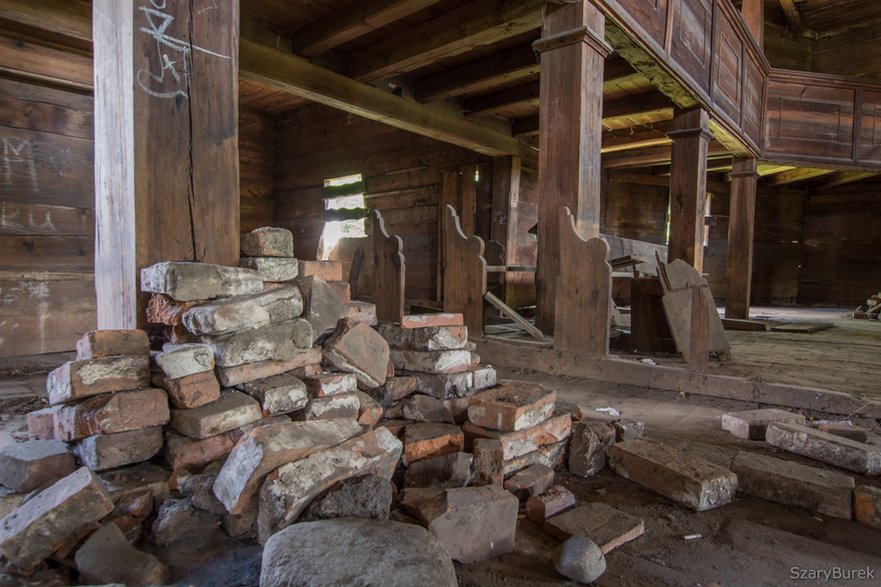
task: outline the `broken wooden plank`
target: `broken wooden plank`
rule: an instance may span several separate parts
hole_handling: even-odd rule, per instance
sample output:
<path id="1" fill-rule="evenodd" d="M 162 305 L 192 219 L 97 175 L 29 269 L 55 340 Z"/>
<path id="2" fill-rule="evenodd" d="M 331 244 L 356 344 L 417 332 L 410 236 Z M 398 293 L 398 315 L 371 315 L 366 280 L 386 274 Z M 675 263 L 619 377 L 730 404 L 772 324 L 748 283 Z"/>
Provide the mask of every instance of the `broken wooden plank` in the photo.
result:
<path id="1" fill-rule="evenodd" d="M 496 296 L 490 292 L 485 292 L 484 299 L 497 308 L 503 314 L 507 316 L 520 326 L 535 339 L 544 342 L 545 338 L 542 332 L 535 326 Z"/>

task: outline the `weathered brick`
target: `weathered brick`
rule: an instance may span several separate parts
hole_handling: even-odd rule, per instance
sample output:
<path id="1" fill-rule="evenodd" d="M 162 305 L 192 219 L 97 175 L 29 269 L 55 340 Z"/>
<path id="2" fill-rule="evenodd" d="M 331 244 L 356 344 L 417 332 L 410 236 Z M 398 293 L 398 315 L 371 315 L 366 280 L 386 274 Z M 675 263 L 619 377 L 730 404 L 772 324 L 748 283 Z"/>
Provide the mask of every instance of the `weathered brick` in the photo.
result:
<path id="1" fill-rule="evenodd" d="M 464 435 L 459 427 L 449 424 L 426 423 L 422 424 L 413 424 L 406 427 L 404 433 L 404 452 L 403 461 L 405 465 L 423 459 L 464 450 Z"/>
<path id="2" fill-rule="evenodd" d="M 141 291 L 165 294 L 178 301 L 192 301 L 244 295 L 260 292 L 263 288 L 263 282 L 255 271 L 206 263 L 190 262 L 162 262 L 142 269 L 140 275 Z"/>
<path id="3" fill-rule="evenodd" d="M 420 328 L 434 326 L 457 326 L 465 324 L 463 314 L 459 313 L 433 313 L 429 314 L 411 314 L 402 316 L 401 328 Z"/>
<path id="4" fill-rule="evenodd" d="M 272 416 L 245 425 L 227 432 L 201 439 L 195 439 L 184 436 L 172 431 L 167 431 L 164 455 L 170 466 L 175 470 L 187 467 L 201 466 L 224 457 L 229 454 L 242 435 L 258 427 L 272 424 L 289 423 L 290 419 L 285 416 Z"/>
<path id="5" fill-rule="evenodd" d="M 296 376 L 300 377 L 306 375 L 296 371 L 306 367 L 313 367 L 321 362 L 321 349 L 316 347 L 301 351 L 284 360 L 271 360 L 255 362 L 231 367 L 218 367 L 216 371 L 219 381 L 223 386 L 230 387 L 256 380 L 266 378 L 286 372 L 292 372 Z"/>
<path id="6" fill-rule="evenodd" d="M 541 446 L 558 443 L 569 438 L 572 432 L 571 416 L 567 414 L 550 418 L 534 426 L 517 431 L 505 432 L 481 427 L 467 421 L 463 426 L 467 447 L 476 438 L 492 438 L 497 439 L 502 443 L 504 460 L 512 459 L 537 450 Z"/>
<path id="7" fill-rule="evenodd" d="M 820 431 L 864 443 L 868 441 L 870 430 L 862 427 L 841 423 L 822 423 L 817 426 Z"/>
<path id="8" fill-rule="evenodd" d="M 243 256 L 256 257 L 294 257 L 294 251 L 293 236 L 290 230 L 278 227 L 261 227 L 241 235 L 240 240 L 241 252 Z"/>
<path id="9" fill-rule="evenodd" d="M 609 450 L 609 466 L 620 475 L 696 511 L 703 511 L 727 504 L 733 500 L 737 484 L 737 476 L 729 470 L 665 445 L 643 439 L 614 444 Z"/>
<path id="10" fill-rule="evenodd" d="M 727 413 L 722 415 L 721 421 L 723 430 L 727 431 L 739 438 L 750 440 L 764 440 L 768 424 L 775 422 L 784 422 L 805 425 L 804 415 L 774 408 Z"/>
<path id="11" fill-rule="evenodd" d="M 521 501 L 525 501 L 528 497 L 540 494 L 547 490 L 553 483 L 555 478 L 553 468 L 542 464 L 533 464 L 517 472 L 504 482 L 504 488 L 518 497 Z"/>
<path id="12" fill-rule="evenodd" d="M 530 496 L 526 503 L 526 514 L 528 519 L 539 524 L 543 524 L 545 520 L 575 506 L 576 502 L 575 496 L 566 488 L 560 485 L 555 485 L 538 495 Z"/>
<path id="13" fill-rule="evenodd" d="M 359 398 L 359 404 L 358 421 L 361 425 L 370 427 L 375 426 L 384 415 L 384 411 L 381 405 L 366 393 L 359 391 L 352 392 Z"/>
<path id="14" fill-rule="evenodd" d="M 186 409 L 197 408 L 215 401 L 220 398 L 220 385 L 213 371 L 206 371 L 170 380 L 157 373 L 153 377 L 153 385 L 166 390 L 170 402 L 175 408 Z"/>
<path id="15" fill-rule="evenodd" d="M 324 343 L 323 352 L 325 359 L 340 371 L 354 373 L 360 385 L 366 388 L 378 387 L 385 383 L 387 376 L 387 367 L 389 360 L 389 348 L 386 342 L 375 330 L 363 323 L 357 323 L 341 320 L 331 337 Z"/>
<path id="16" fill-rule="evenodd" d="M 419 378 L 409 375 L 405 376 L 397 375 L 396 376 L 388 378 L 383 386 L 369 389 L 368 392 L 376 401 L 386 408 L 416 392 L 419 388 Z"/>
<path id="17" fill-rule="evenodd" d="M 417 389 L 420 393 L 430 395 L 438 399 L 443 400 L 454 398 L 467 397 L 474 393 L 474 372 L 470 370 L 460 372 L 432 374 L 418 373 L 414 374 L 418 382 Z"/>
<path id="18" fill-rule="evenodd" d="M 248 257 L 240 259 L 240 266 L 248 269 L 255 270 L 264 282 L 277 283 L 289 282 L 295 279 L 299 274 L 299 263 L 297 259 L 293 258 L 269 257 Z"/>
<path id="19" fill-rule="evenodd" d="M 82 464 L 95 471 L 105 470 L 146 461 L 159 453 L 163 445 L 163 434 L 160 426 L 153 427 L 112 434 L 104 434 L 87 437 L 77 441 L 73 449 Z"/>
<path id="20" fill-rule="evenodd" d="M 411 329 L 385 323 L 378 326 L 377 330 L 386 340 L 391 348 L 399 350 L 430 351 L 455 350 L 464 348 L 468 341 L 468 332 L 466 326 L 435 326 Z"/>
<path id="21" fill-rule="evenodd" d="M 258 490 L 263 479 L 267 474 L 283 465 L 306 457 L 314 453 L 331 447 L 361 433 L 361 427 L 353 420 L 339 419 L 317 422 L 295 422 L 274 424 L 257 428 L 244 435 L 230 454 L 214 483 L 214 493 L 230 514 L 241 514 Z"/>
<path id="22" fill-rule="evenodd" d="M 478 391 L 495 386 L 497 383 L 497 377 L 495 369 L 490 365 L 482 365 L 472 370 L 473 390 Z"/>
<path id="23" fill-rule="evenodd" d="M 310 455 L 282 466 L 267 479 L 260 490 L 258 520 L 258 534 L 261 542 L 265 543 L 269 536 L 294 522 L 313 499 L 343 480 L 369 474 L 390 480 L 400 459 L 402 447 L 401 442 L 384 428 L 379 428 L 330 448 L 326 448 Z"/>
<path id="24" fill-rule="evenodd" d="M 26 417 L 26 423 L 30 439 L 51 440 L 55 439 L 54 424 L 55 413 L 63 407 L 62 405 L 56 405 L 29 412 Z"/>
<path id="25" fill-rule="evenodd" d="M 77 569 L 84 581 L 94 584 L 120 584 L 132 586 L 145 585 L 156 585 L 165 583 L 166 570 L 156 557 L 141 551 L 132 546 L 115 523 L 106 523 L 89 537 L 76 552 L 75 559 Z"/>
<path id="26" fill-rule="evenodd" d="M 354 322 L 364 323 L 370 326 L 376 326 L 378 322 L 375 304 L 357 300 L 350 300 L 346 305 L 345 318 Z"/>
<path id="27" fill-rule="evenodd" d="M 106 393 L 135 389 L 148 386 L 150 382 L 149 365 L 149 355 L 138 355 L 114 356 L 65 363 L 50 373 L 47 379 L 47 390 L 50 404 L 54 405 Z"/>
<path id="28" fill-rule="evenodd" d="M 46 483 L 68 475 L 76 469 L 75 461 L 64 442 L 53 440 L 31 440 L 26 442 L 3 446 L 0 450 L 0 484 L 18 492 L 28 492 Z"/>
<path id="29" fill-rule="evenodd" d="M 854 491 L 854 500 L 853 507 L 856 521 L 869 527 L 881 530 L 881 489 L 869 486 L 859 486 Z"/>
<path id="30" fill-rule="evenodd" d="M 881 475 L 881 447 L 862 443 L 800 425 L 780 423 L 772 423 L 767 427 L 766 442 L 784 450 L 851 471 L 872 476 Z"/>
<path id="31" fill-rule="evenodd" d="M 350 373 L 320 373 L 320 374 L 304 378 L 307 390 L 310 396 L 315 397 L 320 397 L 342 393 L 353 392 L 357 390 L 357 381 L 354 375 Z"/>
<path id="32" fill-rule="evenodd" d="M 321 397 L 310 400 L 303 411 L 295 415 L 295 419 L 304 421 L 317 420 L 331 420 L 340 418 L 357 420 L 360 407 L 360 399 L 353 393 L 344 393 Z"/>
<path id="33" fill-rule="evenodd" d="M 313 331 L 313 341 L 317 339 L 330 329 L 334 328 L 339 320 L 345 316 L 346 307 L 334 289 L 324 280 L 316 276 L 307 276 L 296 279 L 296 284 L 302 293 L 304 303 L 303 318 L 311 324 Z"/>
<path id="34" fill-rule="evenodd" d="M 473 475 L 472 467 L 473 463 L 473 455 L 463 452 L 456 452 L 417 461 L 410 464 L 405 471 L 404 478 L 404 487 L 436 487 L 441 488 L 464 487 L 468 485 Z"/>
<path id="35" fill-rule="evenodd" d="M 495 485 L 502 486 L 504 482 L 504 452 L 500 440 L 482 438 L 478 438 L 473 441 L 474 467 L 474 480 L 476 485 Z"/>
<path id="36" fill-rule="evenodd" d="M 118 355 L 149 355 L 149 341 L 146 332 L 141 330 L 94 330 L 84 334 L 76 343 L 77 357 L 78 361 Z"/>
<path id="37" fill-rule="evenodd" d="M 252 330 L 217 336 L 202 336 L 203 341 L 211 346 L 214 352 L 216 364 L 221 367 L 228 367 L 269 360 L 282 361 L 298 356 L 301 351 L 312 347 L 312 327 L 306 320 L 292 319 L 285 321 L 271 324 Z"/>
<path id="38" fill-rule="evenodd" d="M 301 315 L 303 311 L 303 299 L 300 290 L 293 286 L 285 286 L 246 296 L 240 296 L 194 306 L 183 315 L 183 323 L 192 334 L 217 336 L 255 329 L 276 323 L 288 321 Z"/>
<path id="39" fill-rule="evenodd" d="M 58 481 L 23 504 L 0 521 L 0 552 L 8 560 L 19 567 L 28 568 L 33 567 L 49 556 L 65 543 L 70 537 L 78 534 L 80 530 L 93 524 L 111 512 L 114 508 L 113 503 L 99 481 L 89 469 L 83 467 Z"/>
<path id="40" fill-rule="evenodd" d="M 532 465 L 541 464 L 549 467 L 553 469 L 561 465 L 564 461 L 566 445 L 569 443 L 565 440 L 558 443 L 540 446 L 536 451 L 511 459 L 505 460 L 503 464 L 503 472 L 506 477 L 520 470 Z"/>
<path id="41" fill-rule="evenodd" d="M 163 389 L 150 388 L 141 390 L 120 392 L 92 397 L 77 403 L 65 405 L 55 415 L 55 435 L 57 439 L 70 441 L 98 434 L 111 434 L 166 424 L 169 420 L 169 413 L 167 395 Z"/>
<path id="42" fill-rule="evenodd" d="M 345 281 L 328 281 L 328 286 L 334 291 L 341 302 L 348 307 L 348 305 L 351 300 L 351 287 L 349 283 Z"/>
<path id="43" fill-rule="evenodd" d="M 186 436 L 201 439 L 223 433 L 261 419 L 263 415 L 259 403 L 249 396 L 240 392 L 227 389 L 222 392 L 220 398 L 216 401 L 198 408 L 183 410 L 172 410 L 171 414 L 170 425 L 176 431 Z"/>
<path id="44" fill-rule="evenodd" d="M 186 312 L 197 303 L 197 301 L 181 302 L 161 293 L 152 293 L 148 302 L 146 313 L 148 323 L 162 324 L 170 326 L 181 326 L 183 323 L 183 317 Z"/>
<path id="45" fill-rule="evenodd" d="M 154 357 L 154 362 L 167 379 L 176 379 L 204 372 L 213 370 L 215 365 L 212 349 L 206 344 L 186 344 L 180 345 L 166 344 L 162 352 L 157 353 Z"/>
<path id="46" fill-rule="evenodd" d="M 535 426 L 552 416 L 555 407 L 556 393 L 545 389 L 539 385 L 525 382 L 503 381 L 497 386 L 474 396 L 468 411 L 469 420 L 475 425 L 496 430 L 516 431 Z"/>
<path id="47" fill-rule="evenodd" d="M 616 548 L 643 535 L 645 531 L 643 520 L 602 503 L 594 502 L 572 509 L 548 519 L 544 524 L 544 530 L 561 540 L 567 540 L 573 536 L 581 534 L 586 536 L 601 548 L 603 554 L 607 554 Z"/>
<path id="48" fill-rule="evenodd" d="M 307 394 L 306 385 L 303 381 L 296 377 L 287 373 L 283 373 L 269 378 L 242 384 L 237 388 L 247 393 L 260 402 L 264 415 L 270 415 L 286 413 L 302 409 L 307 405 L 309 398 Z"/>
<path id="49" fill-rule="evenodd" d="M 328 282 L 337 281 L 342 281 L 342 263 L 339 261 L 325 261 L 299 260 L 299 273 L 300 277 L 309 277 L 314 276 Z"/>
<path id="50" fill-rule="evenodd" d="M 604 422 L 580 422 L 573 425 L 568 458 L 568 467 L 571 473 L 583 477 L 590 477 L 600 472 L 606 465 L 606 452 L 616 439 L 616 431 L 613 426 Z"/>
<path id="51" fill-rule="evenodd" d="M 413 394 L 402 401 L 402 414 L 405 419 L 423 422 L 434 422 L 454 424 L 454 420 L 451 414 L 440 400 L 430 396 L 421 394 Z"/>
<path id="52" fill-rule="evenodd" d="M 823 470 L 793 462 L 747 452 L 739 452 L 733 462 L 732 470 L 738 476 L 738 492 L 787 505 L 803 507 L 812 511 L 833 517 L 851 519 L 852 515 L 852 496 L 855 483 L 852 477 L 837 472 Z"/>
<path id="53" fill-rule="evenodd" d="M 171 490 L 170 485 L 170 480 L 172 472 L 165 468 L 151 463 L 142 463 L 133 466 L 120 468 L 99 473 L 98 477 L 102 485 L 114 503 L 119 503 L 124 500 L 147 493 L 151 494 L 155 502 L 160 502 L 168 498 Z"/>
<path id="54" fill-rule="evenodd" d="M 455 373 L 470 370 L 472 363 L 472 355 L 469 351 L 461 350 L 437 351 L 425 351 L 391 350 L 390 355 L 392 362 L 397 369 L 427 373 Z"/>

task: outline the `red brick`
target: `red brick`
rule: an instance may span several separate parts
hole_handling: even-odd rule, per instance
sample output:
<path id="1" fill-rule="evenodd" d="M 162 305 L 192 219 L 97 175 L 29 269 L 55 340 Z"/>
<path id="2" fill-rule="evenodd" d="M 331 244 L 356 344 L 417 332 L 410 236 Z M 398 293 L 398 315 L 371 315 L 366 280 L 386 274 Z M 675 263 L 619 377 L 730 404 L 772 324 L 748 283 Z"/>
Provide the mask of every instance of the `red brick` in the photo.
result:
<path id="1" fill-rule="evenodd" d="M 28 492 L 46 483 L 68 475 L 74 471 L 76 466 L 73 456 L 64 442 L 53 440 L 33 440 L 0 448 L 0 484 L 18 492 Z"/>
<path id="2" fill-rule="evenodd" d="M 192 307 L 198 303 L 197 301 L 183 302 L 177 301 L 165 294 L 157 293 L 152 293 L 146 309 L 147 321 L 151 323 L 164 324 L 170 326 L 182 326 L 183 315 Z"/>
<path id="3" fill-rule="evenodd" d="M 616 548 L 643 535 L 645 531 L 644 523 L 641 519 L 602 503 L 589 503 L 550 518 L 544 524 L 544 530 L 563 541 L 582 533 L 601 548 L 603 554 L 607 554 Z"/>
<path id="4" fill-rule="evenodd" d="M 881 530 L 881 489 L 869 486 L 859 486 L 854 491 L 854 503 L 853 503 L 855 518 L 859 523 L 875 529 Z"/>
<path id="5" fill-rule="evenodd" d="M 96 330 L 85 333 L 76 343 L 77 361 L 117 355 L 149 355 L 149 341 L 146 332 L 141 330 Z"/>
<path id="6" fill-rule="evenodd" d="M 413 424 L 406 427 L 404 433 L 404 454 L 403 461 L 405 465 L 418 460 L 455 452 L 464 451 L 464 436 L 461 430 L 457 426 L 448 424 L 427 423 L 425 424 Z"/>
<path id="7" fill-rule="evenodd" d="M 565 456 L 565 449 L 569 441 L 565 440 L 558 443 L 540 446 L 537 450 L 516 458 L 505 460 L 503 464 L 503 470 L 505 477 L 532 465 L 540 464 L 554 469 L 562 464 Z"/>
<path id="8" fill-rule="evenodd" d="M 242 434 L 239 428 L 227 432 L 201 439 L 195 439 L 184 436 L 172 431 L 168 433 L 164 453 L 167 462 L 175 470 L 187 467 L 203 465 L 225 456 L 231 451 Z"/>
<path id="9" fill-rule="evenodd" d="M 465 350 L 430 351 L 393 350 L 389 353 L 395 368 L 410 371 L 435 374 L 442 373 L 458 373 L 470 370 L 472 366 L 472 352 Z"/>
<path id="10" fill-rule="evenodd" d="M 502 445 L 500 441 L 493 439 L 478 438 L 473 441 L 474 467 L 474 480 L 476 485 L 495 485 L 502 486 L 504 482 L 504 454 Z"/>
<path id="11" fill-rule="evenodd" d="M 220 396 L 220 385 L 213 371 L 206 371 L 170 380 L 157 373 L 153 377 L 153 384 L 166 390 L 170 401 L 174 407 L 184 409 L 196 408 L 216 401 Z"/>
<path id="12" fill-rule="evenodd" d="M 466 436 L 466 447 L 476 438 L 494 438 L 501 441 L 503 449 L 503 458 L 507 460 L 515 458 L 537 450 L 542 446 L 556 443 L 569 438 L 572 432 L 571 416 L 567 414 L 550 418 L 535 426 L 518 431 L 504 432 L 481 427 L 469 422 L 464 423 L 463 429 Z"/>
<path id="13" fill-rule="evenodd" d="M 822 432 L 839 436 L 863 443 L 867 442 L 870 430 L 869 429 L 847 424 L 825 423 L 818 424 L 818 429 Z"/>
<path id="14" fill-rule="evenodd" d="M 95 471 L 110 469 L 146 461 L 159 453 L 163 445 L 163 434 L 160 426 L 153 427 L 112 434 L 105 434 L 88 437 L 77 441 L 74 450 L 82 464 Z"/>
<path id="15" fill-rule="evenodd" d="M 517 472 L 504 482 L 504 488 L 518 497 L 521 501 L 525 501 L 528 497 L 540 494 L 547 490 L 553 483 L 555 478 L 553 469 L 543 464 L 534 464 Z"/>
<path id="16" fill-rule="evenodd" d="M 316 276 L 328 282 L 338 281 L 342 281 L 342 263 L 339 261 L 322 261 L 300 260 L 298 277 L 305 277 Z"/>
<path id="17" fill-rule="evenodd" d="M 347 373 L 320 373 L 320 374 L 304 378 L 304 382 L 309 395 L 313 397 L 321 397 L 334 394 L 352 392 L 357 390 L 357 381 L 353 374 Z"/>
<path id="18" fill-rule="evenodd" d="M 727 431 L 739 438 L 750 440 L 764 440 L 768 425 L 773 422 L 786 422 L 805 425 L 804 415 L 774 408 L 727 413 L 722 415 L 721 421 L 722 429 Z"/>
<path id="19" fill-rule="evenodd" d="M 167 396 L 164 390 L 154 388 L 95 396 L 78 403 L 66 405 L 55 414 L 55 435 L 58 439 L 71 441 L 98 434 L 111 434 L 166 424 L 169 420 Z"/>
<path id="20" fill-rule="evenodd" d="M 318 365 L 321 361 L 321 349 L 316 347 L 301 352 L 287 360 L 268 360 L 231 367 L 220 367 L 216 371 L 221 384 L 226 387 L 232 387 L 240 384 L 270 377 L 282 373 L 295 370 L 309 366 Z M 294 375 L 302 376 L 295 371 Z"/>
<path id="21" fill-rule="evenodd" d="M 150 383 L 149 358 L 148 354 L 104 357 L 95 359 L 67 362 L 50 373 L 47 379 L 47 390 L 50 404 L 54 405 L 101 394 L 147 387 Z"/>
<path id="22" fill-rule="evenodd" d="M 261 408 L 258 402 L 246 394 L 232 390 L 224 390 L 217 401 L 197 408 L 185 410 L 172 410 L 170 424 L 174 430 L 192 438 L 205 438 L 226 432 L 235 428 L 260 420 L 263 416 Z"/>
<path id="23" fill-rule="evenodd" d="M 551 416 L 555 408 L 556 393 L 533 383 L 512 381 L 502 381 L 495 387 L 473 396 L 468 412 L 469 420 L 475 425 L 496 430 L 509 431 L 517 431 L 536 426 Z"/>
<path id="24" fill-rule="evenodd" d="M 261 227 L 240 235 L 240 242 L 242 256 L 253 257 L 275 257 L 290 258 L 294 256 L 293 236 L 290 230 L 278 227 Z"/>
<path id="25" fill-rule="evenodd" d="M 378 323 L 375 304 L 357 300 L 351 300 L 346 305 L 346 309 L 345 318 L 356 322 L 360 322 L 374 327 Z"/>
<path id="26" fill-rule="evenodd" d="M 385 340 L 372 328 L 365 324 L 341 320 L 332 336 L 324 343 L 323 350 L 324 357 L 340 371 L 353 373 L 361 386 L 369 389 L 383 385 L 387 377 L 387 368 L 389 360 L 389 347 Z"/>
<path id="27" fill-rule="evenodd" d="M 569 490 L 562 486 L 557 485 L 551 487 L 546 491 L 538 495 L 529 497 L 526 504 L 526 512 L 527 518 L 536 523 L 543 524 L 546 519 L 556 515 L 576 505 L 576 500 L 574 495 Z"/>
<path id="28" fill-rule="evenodd" d="M 459 313 L 431 313 L 429 314 L 419 314 L 403 315 L 401 323 L 401 327 L 406 329 L 419 328 L 431 326 L 457 326 L 465 324 L 463 314 Z"/>
<path id="29" fill-rule="evenodd" d="M 63 407 L 62 405 L 56 405 L 31 412 L 27 414 L 26 419 L 29 436 L 33 439 L 48 440 L 55 439 L 54 422 L 55 413 Z"/>

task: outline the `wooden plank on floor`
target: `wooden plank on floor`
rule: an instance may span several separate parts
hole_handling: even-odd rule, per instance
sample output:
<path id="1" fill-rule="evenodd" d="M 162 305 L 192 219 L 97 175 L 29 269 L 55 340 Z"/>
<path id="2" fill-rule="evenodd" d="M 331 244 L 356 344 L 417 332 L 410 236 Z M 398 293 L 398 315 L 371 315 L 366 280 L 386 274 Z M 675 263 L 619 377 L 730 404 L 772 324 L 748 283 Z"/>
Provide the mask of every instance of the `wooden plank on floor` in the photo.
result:
<path id="1" fill-rule="evenodd" d="M 773 324 L 777 322 L 751 319 L 740 319 L 722 318 L 722 323 L 725 330 L 740 331 L 770 331 Z"/>
<path id="2" fill-rule="evenodd" d="M 795 322 L 776 325 L 771 327 L 771 331 L 775 332 L 796 333 L 802 333 L 807 334 L 829 329 L 833 327 L 833 323 L 815 322 Z"/>

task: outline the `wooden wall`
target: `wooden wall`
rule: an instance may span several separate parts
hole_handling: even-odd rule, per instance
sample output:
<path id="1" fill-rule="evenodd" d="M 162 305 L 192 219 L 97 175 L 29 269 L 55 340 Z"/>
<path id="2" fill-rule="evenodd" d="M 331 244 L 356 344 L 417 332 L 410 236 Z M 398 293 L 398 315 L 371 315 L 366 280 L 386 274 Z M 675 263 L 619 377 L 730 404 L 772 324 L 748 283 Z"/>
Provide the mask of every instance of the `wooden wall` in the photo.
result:
<path id="1" fill-rule="evenodd" d="M 881 25 L 877 25 L 852 31 L 843 34 L 817 39 L 813 45 L 813 71 L 820 73 L 881 79 L 881 43 L 877 42 L 881 34 Z"/>
<path id="2" fill-rule="evenodd" d="M 666 226 L 669 195 L 669 188 L 665 186 L 637 184 L 611 180 L 608 171 L 605 175 L 602 189 L 601 218 L 600 233 L 639 240 L 651 243 L 666 245 Z"/>
<path id="3" fill-rule="evenodd" d="M 272 225 L 273 216 L 274 156 L 276 134 L 274 116 L 255 110 L 241 107 L 239 113 L 240 198 L 240 215 L 241 231 L 246 232 L 259 227 Z"/>

